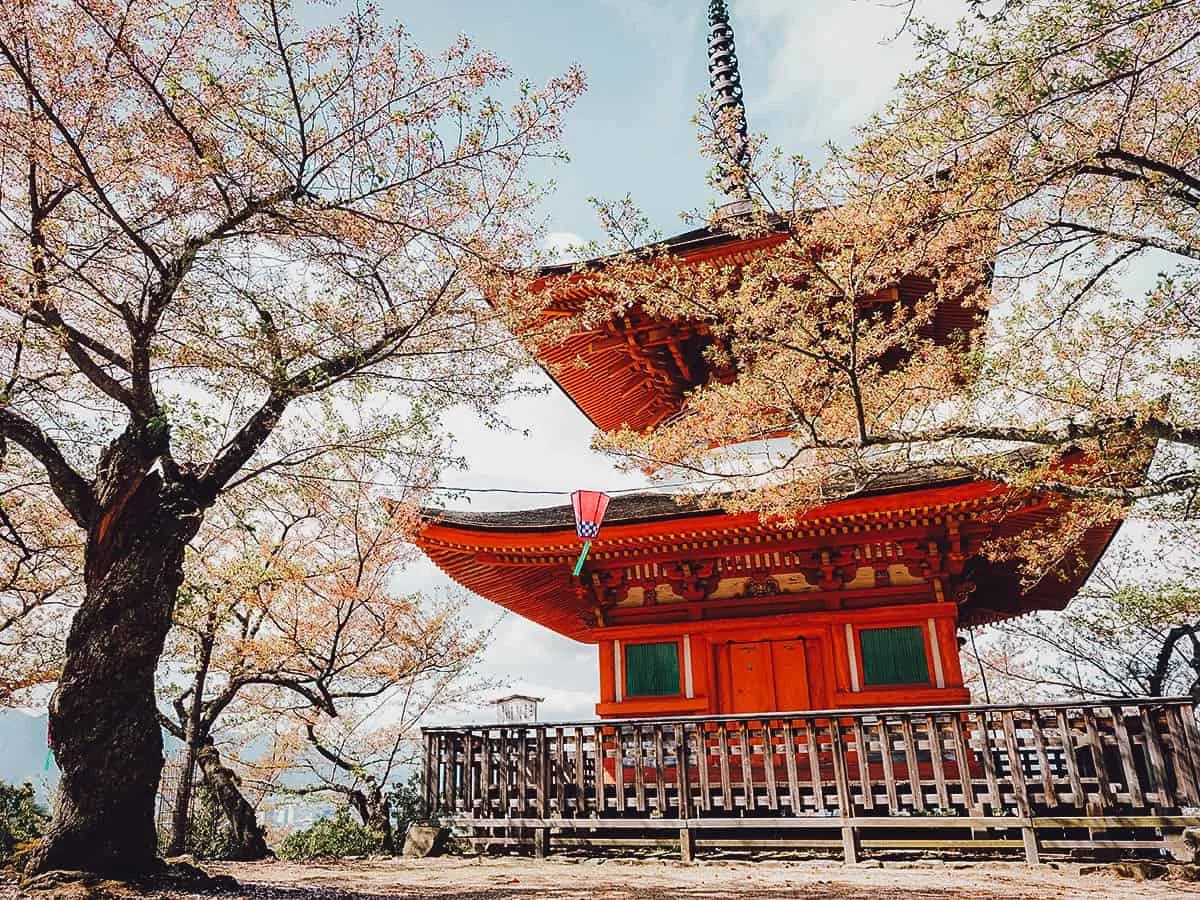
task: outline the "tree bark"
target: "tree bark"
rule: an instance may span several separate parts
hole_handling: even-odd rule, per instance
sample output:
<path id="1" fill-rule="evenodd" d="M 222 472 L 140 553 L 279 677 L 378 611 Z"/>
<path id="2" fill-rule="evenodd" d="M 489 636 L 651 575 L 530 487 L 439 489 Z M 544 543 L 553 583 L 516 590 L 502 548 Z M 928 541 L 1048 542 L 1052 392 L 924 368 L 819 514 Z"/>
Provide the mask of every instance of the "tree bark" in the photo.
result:
<path id="1" fill-rule="evenodd" d="M 381 851 L 388 855 L 395 855 L 396 849 L 391 817 L 390 801 L 379 784 L 369 777 L 364 790 L 354 789 L 349 794 L 349 801 L 365 827 L 379 837 Z"/>
<path id="2" fill-rule="evenodd" d="M 395 855 L 396 851 L 394 833 L 391 818 L 390 800 L 376 787 L 377 798 L 372 806 L 371 813 L 367 826 L 371 830 L 379 834 L 381 838 L 381 851 L 387 855 Z"/>
<path id="3" fill-rule="evenodd" d="M 224 765 L 212 740 L 209 736 L 198 748 L 196 758 L 207 786 L 220 805 L 232 829 L 233 849 L 229 858 L 243 861 L 264 859 L 274 855 L 267 845 L 264 832 L 257 821 L 255 810 L 241 793 L 239 781 L 235 773 Z"/>
<path id="4" fill-rule="evenodd" d="M 196 749 L 191 742 L 185 744 L 182 768 L 180 774 L 172 816 L 171 831 L 166 852 L 167 857 L 183 855 L 188 849 L 188 837 L 197 753 Z"/>
<path id="5" fill-rule="evenodd" d="M 176 595 L 183 578 L 184 549 L 200 523 L 199 507 L 177 481 L 168 483 L 162 473 L 169 462 L 151 452 L 156 442 L 131 429 L 115 441 L 100 462 L 100 512 L 90 525 L 85 556 L 85 598 L 69 629 L 63 673 L 50 705 L 50 743 L 62 774 L 51 826 L 28 866 L 31 874 L 57 869 L 85 870 L 111 877 L 136 878 L 158 870 L 155 803 L 163 761 L 163 747 L 154 687 L 154 673 L 171 622 Z"/>
<path id="6" fill-rule="evenodd" d="M 210 740 L 210 728 L 205 721 L 204 710 L 204 694 L 215 642 L 216 613 L 210 612 L 206 631 L 200 636 L 199 653 L 196 671 L 191 688 L 191 703 L 186 708 L 181 701 L 177 701 L 176 708 L 180 716 L 180 726 L 185 744 L 183 763 L 173 813 L 171 834 L 167 852 L 168 857 L 187 853 L 190 821 L 191 803 L 195 780 L 198 751 L 204 740 Z"/>

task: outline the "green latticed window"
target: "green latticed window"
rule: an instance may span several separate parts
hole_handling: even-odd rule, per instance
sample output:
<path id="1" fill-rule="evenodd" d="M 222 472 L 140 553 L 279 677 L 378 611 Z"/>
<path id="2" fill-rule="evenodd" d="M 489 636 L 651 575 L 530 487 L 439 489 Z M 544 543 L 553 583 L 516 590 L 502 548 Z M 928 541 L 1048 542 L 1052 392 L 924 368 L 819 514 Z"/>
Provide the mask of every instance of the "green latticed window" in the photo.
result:
<path id="1" fill-rule="evenodd" d="M 625 692 L 627 697 L 676 695 L 680 693 L 680 670 L 678 644 L 674 642 L 625 645 Z"/>
<path id="2" fill-rule="evenodd" d="M 923 631 L 919 626 L 869 629 L 860 630 L 859 635 L 865 686 L 907 684 L 924 684 L 929 682 L 928 668 Z"/>

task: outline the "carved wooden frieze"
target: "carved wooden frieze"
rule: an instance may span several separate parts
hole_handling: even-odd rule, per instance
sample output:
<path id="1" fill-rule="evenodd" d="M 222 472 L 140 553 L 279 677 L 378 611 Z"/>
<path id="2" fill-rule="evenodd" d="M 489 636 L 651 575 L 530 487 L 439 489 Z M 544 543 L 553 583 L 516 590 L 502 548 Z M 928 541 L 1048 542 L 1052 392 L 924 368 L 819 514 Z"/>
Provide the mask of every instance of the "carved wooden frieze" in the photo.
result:
<path id="1" fill-rule="evenodd" d="M 777 550 L 767 549 L 709 557 L 640 564 L 621 568 L 601 569 L 592 574 L 588 589 L 597 606 L 622 608 L 759 598 L 808 593 L 915 587 L 961 572 L 963 540 L 960 534 L 953 539 L 909 538 L 901 540 L 840 542 L 814 548 Z"/>

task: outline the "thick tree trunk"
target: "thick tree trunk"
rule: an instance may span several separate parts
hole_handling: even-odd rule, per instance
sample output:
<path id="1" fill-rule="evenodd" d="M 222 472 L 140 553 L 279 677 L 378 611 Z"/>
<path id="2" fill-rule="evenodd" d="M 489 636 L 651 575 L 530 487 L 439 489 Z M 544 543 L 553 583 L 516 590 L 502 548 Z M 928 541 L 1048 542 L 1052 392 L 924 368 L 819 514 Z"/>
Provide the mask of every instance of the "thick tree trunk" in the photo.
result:
<path id="1" fill-rule="evenodd" d="M 373 805 L 367 827 L 381 836 L 381 851 L 387 855 L 395 855 L 396 851 L 395 841 L 391 817 L 390 803 L 385 794 L 379 793 L 378 799 Z"/>
<path id="2" fill-rule="evenodd" d="M 196 758 L 207 786 L 220 805 L 232 829 L 233 849 L 228 858 L 236 860 L 256 860 L 274 856 L 266 843 L 264 831 L 258 824 L 255 811 L 242 794 L 236 774 L 222 763 L 219 753 L 210 736 L 197 750 Z"/>
<path id="3" fill-rule="evenodd" d="M 174 486 L 164 486 L 161 463 L 138 452 L 128 433 L 100 464 L 107 477 L 101 514 L 89 530 L 85 563 L 85 599 L 74 619 L 67 639 L 64 669 L 50 705 L 50 742 L 62 774 L 51 827 L 29 864 L 31 874 L 57 869 L 86 870 L 113 877 L 134 878 L 158 870 L 155 801 L 163 761 L 162 740 L 154 690 L 154 673 L 171 623 L 176 594 L 182 579 L 184 548 L 199 526 L 199 510 Z"/>
<path id="4" fill-rule="evenodd" d="M 207 630 L 201 635 L 196 671 L 191 689 L 191 704 L 186 708 L 181 701 L 176 704 L 185 745 L 182 769 L 173 812 L 171 834 L 167 850 L 167 856 L 180 855 L 188 851 L 191 806 L 199 746 L 210 736 L 204 722 L 204 694 L 215 641 L 216 613 L 209 613 Z"/>
<path id="5" fill-rule="evenodd" d="M 358 814 L 363 825 L 379 837 L 381 851 L 388 855 L 395 855 L 396 849 L 391 817 L 390 801 L 380 786 L 370 779 L 363 790 L 352 790 L 349 795 L 349 802 Z"/>

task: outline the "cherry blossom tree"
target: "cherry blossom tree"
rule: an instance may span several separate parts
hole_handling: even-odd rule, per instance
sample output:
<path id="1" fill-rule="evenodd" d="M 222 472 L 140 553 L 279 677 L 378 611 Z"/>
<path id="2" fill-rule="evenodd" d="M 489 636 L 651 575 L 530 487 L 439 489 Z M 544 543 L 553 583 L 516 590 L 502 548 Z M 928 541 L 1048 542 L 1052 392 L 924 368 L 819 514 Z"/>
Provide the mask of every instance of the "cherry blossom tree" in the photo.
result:
<path id="1" fill-rule="evenodd" d="M 243 496 L 226 496 L 189 552 L 185 580 L 160 674 L 163 726 L 185 744 L 168 853 L 187 852 L 188 810 L 198 769 L 230 825 L 234 855 L 243 859 L 261 858 L 269 852 L 252 806 L 243 795 L 235 769 L 222 760 L 217 741 L 223 731 L 233 736 L 269 732 L 326 718 L 362 737 L 362 718 L 386 705 L 401 723 L 389 736 L 411 741 L 413 725 L 435 700 L 444 701 L 464 685 L 487 636 L 470 630 L 453 598 L 435 600 L 401 589 L 404 567 L 418 552 L 408 540 L 414 521 L 414 503 L 390 497 L 384 503 L 375 484 L 385 476 L 377 461 L 344 460 L 306 468 L 296 484 L 294 474 L 280 484 L 264 478 Z M 425 459 L 409 459 L 402 472 L 392 472 L 387 481 L 422 484 L 429 471 Z M 374 793 L 350 794 L 371 802 L 371 825 L 387 820 L 384 777 Z M 291 766 L 291 761 L 249 767 L 260 782 L 263 770 Z M 391 753 L 393 763 L 412 762 L 396 747 Z M 343 742 L 341 752 L 358 752 L 359 743 Z"/>
<path id="2" fill-rule="evenodd" d="M 463 37 L 442 53 L 425 53 L 402 28 L 385 26 L 370 6 L 311 30 L 298 26 L 286 0 L 181 0 L 177 2 L 14 0 L 0 7 L 0 357 L 9 378 L 0 408 L 0 431 L 9 452 L 40 468 L 48 488 L 84 537 L 83 598 L 67 638 L 62 673 L 50 707 L 53 749 L 63 775 L 51 827 L 30 869 L 80 869 L 133 877 L 156 867 L 153 806 L 163 753 L 153 679 L 184 574 L 185 550 L 223 495 L 266 473 L 286 470 L 336 444 L 370 447 L 397 441 L 396 422 L 431 422 L 446 405 L 467 403 L 486 413 L 517 359 L 472 286 L 474 272 L 518 261 L 530 238 L 528 213 L 540 194 L 524 174 L 530 160 L 559 156 L 560 117 L 582 88 L 574 70 L 541 88 L 520 84 L 510 104 L 491 98 L 510 74 L 501 62 Z M 360 423 L 341 422 L 341 411 L 350 399 L 377 411 Z"/>

